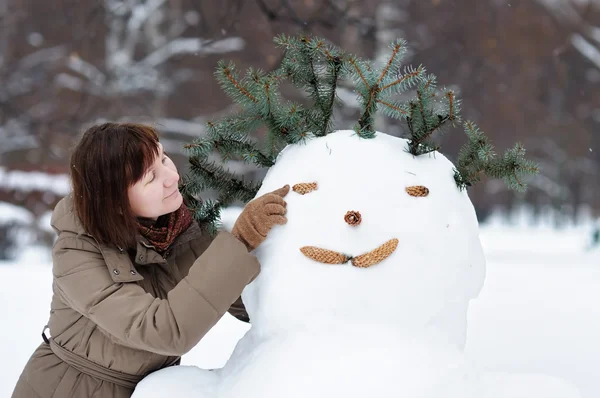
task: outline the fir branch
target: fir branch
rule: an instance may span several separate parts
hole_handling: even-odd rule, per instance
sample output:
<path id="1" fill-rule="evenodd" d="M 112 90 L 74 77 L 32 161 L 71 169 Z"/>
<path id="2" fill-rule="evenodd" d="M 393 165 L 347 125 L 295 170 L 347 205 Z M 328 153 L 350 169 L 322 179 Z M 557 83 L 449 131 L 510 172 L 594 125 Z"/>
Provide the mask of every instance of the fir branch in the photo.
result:
<path id="1" fill-rule="evenodd" d="M 337 84 L 339 80 L 342 69 L 343 63 L 341 57 L 331 57 L 329 53 L 328 54 L 330 64 L 332 69 L 331 86 L 328 91 L 329 91 L 327 103 L 326 108 L 325 123 L 323 123 L 323 127 L 319 135 L 323 136 L 327 134 L 331 128 L 331 126 L 333 115 L 333 110 L 336 96 Z"/>
<path id="2" fill-rule="evenodd" d="M 490 162 L 490 170 L 486 173 L 492 177 L 497 178 L 503 178 L 509 187 L 517 191 L 522 192 L 526 190 L 527 186 L 522 179 L 528 175 L 535 175 L 539 173 L 539 170 L 536 164 L 525 159 L 525 149 L 519 142 L 512 148 L 507 150 L 504 154 L 502 158 L 495 161 Z"/>
<path id="3" fill-rule="evenodd" d="M 525 149 L 519 144 L 505 152 L 502 158 L 497 158 L 487 138 L 479 128 L 473 122 L 465 121 L 464 128 L 469 140 L 460 150 L 454 177 L 459 189 L 465 189 L 480 181 L 483 175 L 493 178 L 504 179 L 510 189 L 514 189 L 518 191 L 524 191 L 527 187 L 523 180 L 524 176 L 538 174 L 539 170 L 536 164 L 525 159 Z"/>
<path id="4" fill-rule="evenodd" d="M 196 176 L 202 178 L 202 189 L 212 188 L 220 193 L 219 202 L 224 206 L 228 205 L 234 201 L 239 200 L 243 202 L 248 202 L 255 196 L 259 189 L 261 184 L 250 184 L 238 179 L 232 174 L 219 165 L 214 162 L 210 162 L 205 159 L 193 157 L 189 159 L 190 165 L 190 171 Z"/>
<path id="5" fill-rule="evenodd" d="M 198 157 L 203 156 L 209 156 L 213 152 L 214 148 L 214 144 L 212 139 L 208 138 L 196 139 L 193 143 L 183 145 L 184 149 L 188 152 L 190 156 L 194 156 Z"/>
<path id="6" fill-rule="evenodd" d="M 426 70 L 420 65 L 417 70 L 413 71 L 403 75 L 398 79 L 388 84 L 381 88 L 382 92 L 399 85 L 402 87 L 403 84 L 408 83 L 410 84 L 413 81 L 421 77 Z"/>
<path id="7" fill-rule="evenodd" d="M 205 200 L 199 199 L 199 195 L 201 190 L 197 179 L 189 175 L 184 175 L 181 183 L 179 187 L 187 207 L 190 209 L 195 220 L 199 223 L 201 227 L 206 227 L 209 233 L 213 236 L 216 234 L 219 224 L 220 210 L 221 204 L 217 201 Z"/>
<path id="8" fill-rule="evenodd" d="M 379 87 L 375 84 L 370 85 L 369 80 L 374 80 L 373 77 L 371 68 L 368 63 L 364 63 L 364 67 L 362 61 L 355 57 L 350 57 L 348 62 L 349 62 L 351 66 L 350 71 L 357 81 L 362 82 L 364 87 L 358 87 L 358 92 L 361 98 L 362 106 L 362 112 L 357 124 L 354 129 L 361 138 L 371 138 L 375 136 L 374 121 L 374 115 L 377 109 L 377 102 L 379 91 Z"/>
<path id="9" fill-rule="evenodd" d="M 236 89 L 244 96 L 246 97 L 254 103 L 257 103 L 258 101 L 242 84 L 239 80 L 235 72 L 235 67 L 233 63 L 226 65 L 221 60 L 218 65 L 217 76 L 227 90 L 228 83 Z"/>
<path id="10" fill-rule="evenodd" d="M 226 161 L 233 157 L 253 163 L 260 167 L 271 167 L 274 163 L 272 158 L 262 153 L 257 147 L 248 137 L 248 132 L 253 130 L 263 123 L 260 116 L 245 113 L 240 115 L 226 118 L 225 120 L 214 123 L 210 121 L 208 122 L 207 137 L 196 139 L 191 143 L 183 146 L 191 157 L 200 157 L 205 158 L 215 151 L 220 155 L 222 160 Z"/>
<path id="11" fill-rule="evenodd" d="M 409 115 L 409 111 L 405 109 L 403 109 L 402 105 L 398 105 L 379 99 L 376 102 L 386 107 L 392 111 L 393 112 L 389 112 L 389 115 L 393 117 L 397 117 L 399 115 L 403 117 L 405 117 Z"/>
<path id="12" fill-rule="evenodd" d="M 373 87 L 370 91 L 368 100 L 364 108 L 364 110 L 358 122 L 358 125 L 356 130 L 358 135 L 363 138 L 371 138 L 375 135 L 374 120 L 374 115 L 376 111 L 377 88 L 378 87 Z"/>
<path id="13" fill-rule="evenodd" d="M 223 161 L 228 161 L 234 156 L 250 162 L 260 167 L 270 167 L 274 165 L 274 161 L 269 157 L 265 155 L 253 144 L 246 138 L 240 138 L 232 136 L 225 136 L 220 138 L 210 139 L 206 139 L 201 142 L 194 143 L 185 145 L 184 148 L 190 150 L 197 149 L 200 153 L 204 154 L 210 145 L 211 150 L 215 150 L 220 154 Z"/>
<path id="14" fill-rule="evenodd" d="M 447 91 L 446 94 L 447 99 L 448 97 L 449 109 L 448 116 L 449 120 L 454 121 L 456 117 L 454 111 L 454 92 L 452 91 Z"/>
<path id="15" fill-rule="evenodd" d="M 422 95 L 422 90 L 417 90 L 417 96 L 419 109 L 419 113 L 421 117 L 422 121 L 421 122 L 425 129 L 427 127 L 427 123 L 425 117 L 425 110 L 424 105 L 423 103 L 424 99 Z M 421 138 L 421 140 L 417 140 L 416 145 L 418 145 L 420 141 L 421 141 L 426 138 L 427 134 L 425 136 Z M 427 85 L 428 85 L 432 82 L 428 80 Z"/>
<path id="16" fill-rule="evenodd" d="M 330 61 L 338 61 L 342 59 L 338 56 L 340 55 L 335 55 L 327 49 L 323 40 L 319 40 L 317 47 L 317 48 L 323 52 Z"/>
<path id="17" fill-rule="evenodd" d="M 220 218 L 222 205 L 217 201 L 207 200 L 205 201 L 195 202 L 193 205 L 189 206 L 190 210 L 191 210 L 195 220 L 202 226 L 206 227 L 208 233 L 213 237 L 217 234 L 218 230 L 221 225 Z"/>
<path id="18" fill-rule="evenodd" d="M 425 141 L 448 120 L 450 119 L 449 115 L 441 116 L 443 115 L 438 115 L 439 121 L 424 132 L 418 139 L 414 140 L 410 140 L 411 144 L 408 144 L 413 147 L 417 147 Z M 410 152 L 414 155 L 419 155 L 419 153 Z M 426 120 L 423 120 L 424 125 Z"/>
<path id="19" fill-rule="evenodd" d="M 335 103 L 335 94 L 343 63 L 343 59 L 335 48 L 329 48 L 322 39 L 301 36 L 298 40 L 285 37 L 278 37 L 275 41 L 286 49 L 282 64 L 281 69 L 296 87 L 303 89 L 307 92 L 309 97 L 314 103 L 309 112 L 301 112 L 304 128 L 308 128 L 311 134 L 315 136 L 323 136 L 330 132 L 333 114 L 333 107 Z M 299 139 L 303 132 L 296 132 L 289 136 Z"/>
<path id="20" fill-rule="evenodd" d="M 357 63 L 357 58 L 353 57 L 352 56 L 349 60 L 350 64 L 354 67 L 355 73 L 359 76 L 363 83 L 366 89 L 370 90 L 370 86 L 365 77 L 363 72 L 360 68 Z"/>
<path id="21" fill-rule="evenodd" d="M 315 53 L 309 52 L 307 46 L 310 46 L 311 42 L 309 38 L 304 37 L 302 40 L 307 45 L 301 50 L 305 55 L 309 62 L 308 80 L 311 96 L 313 96 L 320 111 L 321 115 L 314 115 L 317 117 L 313 120 L 321 122 L 315 127 L 320 131 L 315 135 L 325 135 L 329 124 L 329 120 L 332 114 L 332 109 L 328 107 L 326 100 L 320 93 L 321 90 L 319 80 L 316 71 L 316 64 Z M 317 49 L 321 49 L 323 42 L 319 41 L 317 44 Z M 325 120 L 318 120 L 322 118 Z"/>
<path id="22" fill-rule="evenodd" d="M 310 87 L 309 90 L 314 97 L 317 105 L 322 111 L 323 109 L 322 99 L 319 94 L 318 78 L 315 69 L 315 53 L 309 50 L 309 47 L 311 44 L 310 38 L 302 37 L 300 41 L 306 45 L 300 47 L 300 51 L 304 56 L 308 63 L 307 77 L 307 81 Z"/>
<path id="23" fill-rule="evenodd" d="M 405 43 L 403 41 L 399 41 L 399 42 L 393 44 L 392 47 L 392 54 L 389 59 L 381 73 L 379 78 L 376 83 L 376 87 L 377 85 L 379 87 L 383 79 L 387 76 L 388 72 L 391 68 L 395 61 L 397 57 L 400 53 Z"/>
<path id="24" fill-rule="evenodd" d="M 419 83 L 419 87 L 416 91 L 416 99 L 410 102 L 410 115 L 407 119 L 409 126 L 410 137 L 409 140 L 409 152 L 415 156 L 425 154 L 430 152 L 436 148 L 432 140 L 432 136 L 436 131 L 440 131 L 447 121 L 452 122 L 459 119 L 457 102 L 454 98 L 454 93 L 449 90 L 444 94 L 447 101 L 447 105 L 444 109 L 436 111 L 432 105 L 432 99 L 436 97 L 436 90 L 435 86 L 436 78 L 434 75 L 430 75 Z"/>
<path id="25" fill-rule="evenodd" d="M 221 224 L 220 220 L 221 210 L 221 206 L 218 202 L 206 201 L 201 204 L 201 206 L 195 212 L 197 221 L 205 225 L 206 225 L 208 234 L 213 237 L 217 235 L 219 229 Z"/>
<path id="26" fill-rule="evenodd" d="M 362 106 L 362 113 L 354 130 L 363 138 L 371 138 L 375 135 L 374 116 L 378 109 L 378 105 L 382 105 L 387 116 L 400 119 L 408 117 L 409 112 L 408 107 L 394 106 L 386 96 L 396 91 L 401 91 L 421 81 L 425 69 L 421 66 L 416 69 L 405 68 L 405 73 L 395 78 L 401 56 L 405 51 L 405 43 L 402 39 L 391 44 L 391 55 L 379 73 L 376 76 L 371 64 L 354 57 L 349 57 L 349 71 L 355 79 Z M 421 112 L 423 119 L 422 124 L 426 127 L 425 113 Z"/>
<path id="27" fill-rule="evenodd" d="M 191 177 L 188 173 L 182 177 L 179 188 L 182 195 L 185 199 L 191 201 L 195 201 L 197 196 L 198 196 L 202 190 L 202 183 L 196 179 Z"/>
<path id="28" fill-rule="evenodd" d="M 224 132 L 235 132 L 244 135 L 248 135 L 249 132 L 255 130 L 264 124 L 263 116 L 253 111 L 246 111 L 234 116 L 227 117 L 220 121 L 216 122 L 208 121 L 207 124 L 208 128 L 206 129 L 210 137 L 219 137 Z"/>

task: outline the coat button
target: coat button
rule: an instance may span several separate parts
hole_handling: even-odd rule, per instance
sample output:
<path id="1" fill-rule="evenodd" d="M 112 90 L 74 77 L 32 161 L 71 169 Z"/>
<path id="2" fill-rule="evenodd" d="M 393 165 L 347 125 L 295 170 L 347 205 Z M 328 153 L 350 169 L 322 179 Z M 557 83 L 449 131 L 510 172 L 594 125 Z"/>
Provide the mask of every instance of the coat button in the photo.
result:
<path id="1" fill-rule="evenodd" d="M 143 261 L 144 257 L 145 256 L 141 255 L 139 257 L 139 261 Z"/>
<path id="2" fill-rule="evenodd" d="M 130 271 L 131 275 L 135 275 L 138 273 L 134 270 L 132 270 Z"/>
<path id="3" fill-rule="evenodd" d="M 113 269 L 113 272 L 115 275 L 119 275 L 120 273 L 121 272 L 117 269 Z"/>

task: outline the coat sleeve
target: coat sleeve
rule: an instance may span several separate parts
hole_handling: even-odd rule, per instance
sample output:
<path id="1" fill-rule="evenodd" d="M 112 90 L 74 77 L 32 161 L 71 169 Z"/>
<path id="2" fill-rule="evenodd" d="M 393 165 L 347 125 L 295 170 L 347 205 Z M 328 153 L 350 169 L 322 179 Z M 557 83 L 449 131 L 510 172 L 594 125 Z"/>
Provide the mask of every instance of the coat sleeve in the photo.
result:
<path id="1" fill-rule="evenodd" d="M 92 242 L 75 236 L 59 237 L 53 251 L 55 289 L 68 305 L 97 324 L 99 328 L 124 345 L 169 356 L 180 356 L 191 350 L 216 323 L 239 297 L 243 289 L 259 272 L 258 260 L 249 253 L 244 245 L 229 233 L 221 232 L 192 266 L 187 276 L 170 291 L 166 299 L 159 299 L 146 292 L 137 283 L 117 283 L 113 281 L 99 248 Z"/>

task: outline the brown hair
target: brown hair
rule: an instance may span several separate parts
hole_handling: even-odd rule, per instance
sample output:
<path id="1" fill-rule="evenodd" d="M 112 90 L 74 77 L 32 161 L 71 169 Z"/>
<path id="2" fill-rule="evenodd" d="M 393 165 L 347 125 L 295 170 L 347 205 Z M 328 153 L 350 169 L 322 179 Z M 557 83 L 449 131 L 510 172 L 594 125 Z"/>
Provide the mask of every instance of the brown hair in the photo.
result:
<path id="1" fill-rule="evenodd" d="M 136 215 L 132 212 L 128 197 L 128 188 L 140 180 L 159 154 L 158 135 L 155 129 L 147 125 L 131 123 L 106 123 L 93 126 L 86 130 L 72 153 L 70 166 L 73 191 L 74 209 L 85 230 L 101 244 L 113 244 L 122 249 L 135 246 L 138 228 Z"/>

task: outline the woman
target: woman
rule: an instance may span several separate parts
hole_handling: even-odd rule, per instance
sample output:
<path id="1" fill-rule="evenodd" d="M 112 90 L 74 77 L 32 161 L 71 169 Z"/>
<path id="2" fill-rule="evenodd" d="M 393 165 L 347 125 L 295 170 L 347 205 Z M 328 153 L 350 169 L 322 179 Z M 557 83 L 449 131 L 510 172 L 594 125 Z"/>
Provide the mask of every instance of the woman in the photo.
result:
<path id="1" fill-rule="evenodd" d="M 286 203 L 283 198 L 289 190 L 287 186 L 251 201 L 244 209 L 230 233 L 222 231 L 213 239 L 193 221 L 191 212 L 186 206 L 178 189 L 179 176 L 176 167 L 165 153 L 154 130 L 146 125 L 108 123 L 95 126 L 86 131 L 73 152 L 70 165 L 73 192 L 56 205 L 51 222 L 58 235 L 53 251 L 53 294 L 49 322 L 42 334 L 44 341 L 33 354 L 22 373 L 13 393 L 13 398 L 79 397 L 130 397 L 137 383 L 150 372 L 179 363 L 181 356 L 193 348 L 228 310 L 240 319 L 248 320 L 239 296 L 244 288 L 259 273 L 259 262 L 250 252 L 260 244 L 274 224 L 285 224 Z"/>

